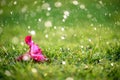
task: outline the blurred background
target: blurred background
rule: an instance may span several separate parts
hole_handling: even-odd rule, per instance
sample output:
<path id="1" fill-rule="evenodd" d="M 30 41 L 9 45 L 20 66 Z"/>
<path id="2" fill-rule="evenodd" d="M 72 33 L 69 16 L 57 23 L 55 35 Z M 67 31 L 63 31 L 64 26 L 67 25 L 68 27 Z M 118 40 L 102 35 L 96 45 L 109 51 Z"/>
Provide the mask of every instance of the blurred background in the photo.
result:
<path id="1" fill-rule="evenodd" d="M 0 80 L 31 80 L 86 80 L 120 80 L 120 23 L 120 0 L 0 0 Z M 24 39 L 28 35 L 32 35 L 34 42 L 39 45 L 43 52 L 43 54 L 47 56 L 51 61 L 47 63 L 35 63 L 31 61 L 27 62 L 15 62 L 15 58 L 29 50 L 29 47 L 25 44 Z"/>
<path id="2" fill-rule="evenodd" d="M 48 0 L 0 0 L 0 26 L 3 27 L 7 25 L 12 26 L 10 27 L 17 25 L 27 27 L 29 26 L 34 27 L 43 28 L 41 27 L 62 26 L 78 26 L 83 27 L 85 23 L 86 24 L 97 24 L 104 25 L 102 24 L 112 25 L 110 24 L 120 25 L 120 1 L 118 0 L 90 0 L 92 1 L 86 0 Z M 48 22 L 48 26 L 47 24 Z"/>

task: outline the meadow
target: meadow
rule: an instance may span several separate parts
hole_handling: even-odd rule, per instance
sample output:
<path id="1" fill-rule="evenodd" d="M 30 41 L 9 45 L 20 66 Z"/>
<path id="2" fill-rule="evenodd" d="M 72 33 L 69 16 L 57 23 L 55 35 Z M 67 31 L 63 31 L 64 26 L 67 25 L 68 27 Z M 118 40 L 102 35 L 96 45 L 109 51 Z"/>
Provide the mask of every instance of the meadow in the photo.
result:
<path id="1" fill-rule="evenodd" d="M 40 0 L 42 1 L 36 0 L 21 0 L 17 1 L 13 0 L 1 0 L 0 3 L 0 80 L 120 80 L 120 9 L 119 0 L 99 0 L 101 1 L 94 0 L 88 1 L 90 0 L 68 0 L 70 1 L 64 0 Z M 42 49 L 44 56 L 45 54 L 50 61 L 42 63 L 31 61 L 33 60 L 27 61 L 20 61 L 22 62 L 15 61 L 15 58 L 22 54 L 23 54 L 29 50 L 29 47 L 25 43 L 24 38 L 28 35 L 32 35 L 33 41 Z"/>

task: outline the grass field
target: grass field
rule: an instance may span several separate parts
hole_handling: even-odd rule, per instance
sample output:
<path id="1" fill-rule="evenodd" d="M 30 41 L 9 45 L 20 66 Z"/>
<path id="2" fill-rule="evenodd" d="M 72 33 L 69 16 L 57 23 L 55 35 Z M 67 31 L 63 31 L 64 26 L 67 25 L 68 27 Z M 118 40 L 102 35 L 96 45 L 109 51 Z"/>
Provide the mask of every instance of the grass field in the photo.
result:
<path id="1" fill-rule="evenodd" d="M 120 80 L 120 11 L 119 0 L 109 0 L 103 1 L 91 0 L 93 1 L 85 0 L 79 0 L 75 1 L 71 0 L 68 1 L 64 0 L 53 0 L 49 1 L 45 0 L 25 0 L 27 1 L 21 0 L 17 1 L 11 0 L 8 1 L 2 0 L 0 2 L 0 80 Z M 24 53 L 30 48 L 25 44 L 24 39 L 26 35 L 32 35 L 34 42 L 39 45 L 42 50 L 44 55 L 45 55 L 49 58 L 49 62 L 38 63 L 31 61 L 16 62 L 15 59 L 18 56 Z"/>

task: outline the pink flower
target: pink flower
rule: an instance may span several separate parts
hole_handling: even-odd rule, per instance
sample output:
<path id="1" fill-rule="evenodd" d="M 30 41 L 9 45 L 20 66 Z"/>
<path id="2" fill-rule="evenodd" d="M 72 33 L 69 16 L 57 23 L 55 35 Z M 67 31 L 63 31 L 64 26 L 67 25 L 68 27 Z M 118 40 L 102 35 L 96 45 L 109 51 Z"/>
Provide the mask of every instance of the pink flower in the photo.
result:
<path id="1" fill-rule="evenodd" d="M 32 37 L 30 36 L 26 36 L 25 39 L 26 44 L 28 45 L 30 49 L 29 52 L 26 53 L 22 55 L 17 58 L 18 61 L 25 60 L 33 59 L 34 61 L 41 62 L 46 61 L 48 59 L 42 54 L 42 50 L 37 46 L 39 45 L 37 45 L 32 41 Z"/>

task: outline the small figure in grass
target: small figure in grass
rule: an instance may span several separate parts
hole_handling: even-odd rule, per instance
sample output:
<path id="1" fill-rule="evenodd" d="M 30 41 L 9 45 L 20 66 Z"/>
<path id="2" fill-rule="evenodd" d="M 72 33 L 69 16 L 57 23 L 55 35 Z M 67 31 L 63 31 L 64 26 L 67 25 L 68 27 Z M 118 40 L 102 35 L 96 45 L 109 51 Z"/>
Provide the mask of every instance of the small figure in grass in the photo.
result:
<path id="1" fill-rule="evenodd" d="M 37 46 L 39 45 L 37 45 L 32 41 L 32 37 L 30 36 L 26 36 L 25 39 L 26 44 L 28 45 L 30 49 L 29 52 L 26 53 L 18 57 L 16 60 L 19 61 L 24 60 L 22 61 L 27 61 L 31 59 L 37 62 L 43 62 L 48 60 L 48 58 L 47 58 L 42 54 L 42 50 Z"/>

